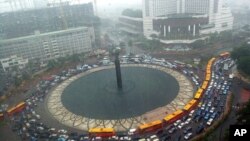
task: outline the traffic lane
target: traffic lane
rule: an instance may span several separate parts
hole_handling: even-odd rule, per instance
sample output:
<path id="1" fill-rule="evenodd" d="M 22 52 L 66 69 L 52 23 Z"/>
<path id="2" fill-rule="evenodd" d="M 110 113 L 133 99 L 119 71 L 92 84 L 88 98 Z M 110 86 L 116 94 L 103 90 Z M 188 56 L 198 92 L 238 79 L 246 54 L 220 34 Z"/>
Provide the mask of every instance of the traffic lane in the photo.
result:
<path id="1" fill-rule="evenodd" d="M 224 135 L 225 135 L 225 133 L 229 128 L 229 126 L 236 123 L 237 121 L 236 109 L 232 108 L 232 110 L 229 115 L 227 119 L 215 130 L 213 134 L 209 135 L 211 136 L 215 136 L 217 140 L 222 140 Z M 232 105 L 237 105 L 240 99 L 240 95 L 239 94 L 241 90 L 242 86 L 237 83 L 241 81 L 240 80 L 236 78 L 233 81 L 231 88 L 233 89 L 231 89 L 232 91 L 233 96 L 234 94 Z"/>

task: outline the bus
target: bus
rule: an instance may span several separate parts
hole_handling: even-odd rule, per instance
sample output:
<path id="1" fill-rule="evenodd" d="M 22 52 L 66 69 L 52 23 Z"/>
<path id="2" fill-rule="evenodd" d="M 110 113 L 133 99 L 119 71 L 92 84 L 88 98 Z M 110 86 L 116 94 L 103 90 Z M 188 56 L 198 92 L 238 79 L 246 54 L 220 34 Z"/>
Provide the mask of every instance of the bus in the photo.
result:
<path id="1" fill-rule="evenodd" d="M 210 81 L 211 77 L 211 73 L 207 73 L 205 79 L 206 81 Z"/>
<path id="2" fill-rule="evenodd" d="M 8 110 L 7 111 L 8 116 L 12 116 L 12 115 L 20 112 L 24 109 L 26 105 L 25 102 L 20 102 L 19 104 L 13 107 Z"/>
<path id="3" fill-rule="evenodd" d="M 208 81 L 203 81 L 203 83 L 201 87 L 202 89 L 206 89 L 208 86 Z"/>
<path id="4" fill-rule="evenodd" d="M 92 137 L 96 137 L 107 138 L 111 137 L 115 135 L 115 132 L 113 128 L 93 128 L 89 129 L 89 136 Z"/>
<path id="5" fill-rule="evenodd" d="M 189 103 L 185 105 L 185 107 L 183 109 L 184 111 L 189 112 L 197 105 L 197 100 L 193 99 L 190 101 L 189 102 Z"/>
<path id="6" fill-rule="evenodd" d="M 200 100 L 200 99 L 202 95 L 202 94 L 198 92 L 196 93 L 194 98 L 198 100 Z"/>
<path id="7" fill-rule="evenodd" d="M 162 128 L 162 121 L 161 120 L 158 120 L 148 123 L 140 125 L 138 128 L 139 133 L 142 134 L 151 132 L 156 131 Z"/>
<path id="8" fill-rule="evenodd" d="M 3 113 L 0 113 L 0 121 L 3 121 L 4 120 L 4 116 Z"/>
<path id="9" fill-rule="evenodd" d="M 164 121 L 167 123 L 165 124 L 170 124 L 174 122 L 180 118 L 180 117 L 184 115 L 184 114 L 183 110 L 178 110 L 173 113 L 168 115 L 164 118 Z"/>
<path id="10" fill-rule="evenodd" d="M 221 53 L 219 56 L 223 58 L 229 57 L 230 55 L 230 53 L 228 52 L 223 52 L 225 53 Z"/>

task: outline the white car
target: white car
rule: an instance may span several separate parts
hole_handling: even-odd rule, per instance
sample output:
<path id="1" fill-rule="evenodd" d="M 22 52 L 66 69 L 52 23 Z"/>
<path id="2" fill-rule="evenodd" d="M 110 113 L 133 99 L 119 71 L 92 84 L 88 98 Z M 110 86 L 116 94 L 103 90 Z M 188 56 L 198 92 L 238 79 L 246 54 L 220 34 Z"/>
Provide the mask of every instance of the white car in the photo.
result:
<path id="1" fill-rule="evenodd" d="M 201 109 L 202 110 L 206 109 L 205 108 L 205 104 L 202 104 Z"/>
<path id="2" fill-rule="evenodd" d="M 51 128 L 47 131 L 51 132 L 55 132 L 57 130 L 55 128 Z"/>
<path id="3" fill-rule="evenodd" d="M 185 122 L 186 125 L 190 123 L 192 119 L 193 118 L 188 118 Z"/>
<path id="4" fill-rule="evenodd" d="M 211 125 L 213 121 L 213 118 L 211 118 L 207 121 L 207 125 Z"/>
<path id="5" fill-rule="evenodd" d="M 57 131 L 59 132 L 57 133 L 63 134 L 67 134 L 67 130 L 61 129 Z"/>
<path id="6" fill-rule="evenodd" d="M 154 141 L 159 140 L 159 139 L 156 135 L 152 135 L 151 137 L 150 135 L 150 139 Z"/>
<path id="7" fill-rule="evenodd" d="M 212 102 L 210 101 L 209 100 L 208 106 L 211 107 L 212 106 Z"/>
<path id="8" fill-rule="evenodd" d="M 213 107 L 210 109 L 210 113 L 214 113 L 215 107 Z"/>
<path id="9" fill-rule="evenodd" d="M 60 137 L 58 138 L 62 138 L 67 139 L 70 137 L 67 135 L 63 134 L 58 136 Z"/>
<path id="10" fill-rule="evenodd" d="M 188 140 L 189 139 L 192 137 L 192 133 L 187 133 L 184 137 L 184 139 Z"/>
<path id="11" fill-rule="evenodd" d="M 133 135 L 136 131 L 136 129 L 132 128 L 134 129 L 130 129 L 128 132 L 128 135 Z"/>
<path id="12" fill-rule="evenodd" d="M 177 126 L 179 127 L 177 128 L 182 129 L 185 124 L 185 122 L 183 122 Z"/>
<path id="13" fill-rule="evenodd" d="M 181 120 L 177 120 L 174 124 L 174 126 L 176 126 L 181 123 Z"/>
<path id="14" fill-rule="evenodd" d="M 35 117 L 39 120 L 40 118 L 41 120 L 40 115 L 36 114 Z"/>
<path id="15" fill-rule="evenodd" d="M 189 114 L 190 118 L 192 116 L 195 111 L 196 110 L 192 110 Z"/>

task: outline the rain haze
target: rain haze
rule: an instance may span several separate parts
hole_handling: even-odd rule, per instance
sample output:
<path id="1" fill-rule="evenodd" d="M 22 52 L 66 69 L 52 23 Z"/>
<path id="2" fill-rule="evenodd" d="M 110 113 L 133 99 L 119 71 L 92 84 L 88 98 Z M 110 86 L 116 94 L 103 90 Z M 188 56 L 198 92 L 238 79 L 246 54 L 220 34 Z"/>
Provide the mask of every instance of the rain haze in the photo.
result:
<path id="1" fill-rule="evenodd" d="M 250 123 L 249 115 L 250 111 L 250 0 L 0 0 L 0 141 L 116 141 L 137 141 L 142 140 L 149 141 L 170 141 L 203 140 L 214 141 L 243 140 L 243 137 L 232 136 L 231 127 L 241 127 L 245 129 Z"/>

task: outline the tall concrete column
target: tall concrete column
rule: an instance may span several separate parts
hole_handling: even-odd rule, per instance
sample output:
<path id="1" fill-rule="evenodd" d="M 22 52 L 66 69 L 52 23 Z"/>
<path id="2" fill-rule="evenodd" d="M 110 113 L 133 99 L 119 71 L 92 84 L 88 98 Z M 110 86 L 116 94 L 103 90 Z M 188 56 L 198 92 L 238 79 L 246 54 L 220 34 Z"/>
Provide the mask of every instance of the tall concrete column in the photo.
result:
<path id="1" fill-rule="evenodd" d="M 171 32 L 171 28 L 169 24 L 168 29 L 169 34 Z"/>
<path id="2" fill-rule="evenodd" d="M 194 23 L 193 30 L 193 36 L 195 36 L 196 31 L 196 27 Z"/>
<path id="3" fill-rule="evenodd" d="M 115 55 L 115 64 L 116 74 L 117 82 L 117 86 L 119 90 L 122 90 L 122 84 L 121 69 L 120 65 L 119 56 L 120 48 L 116 48 L 114 51 Z"/>
<path id="4" fill-rule="evenodd" d="M 164 25 L 164 37 L 166 37 L 166 25 Z"/>

